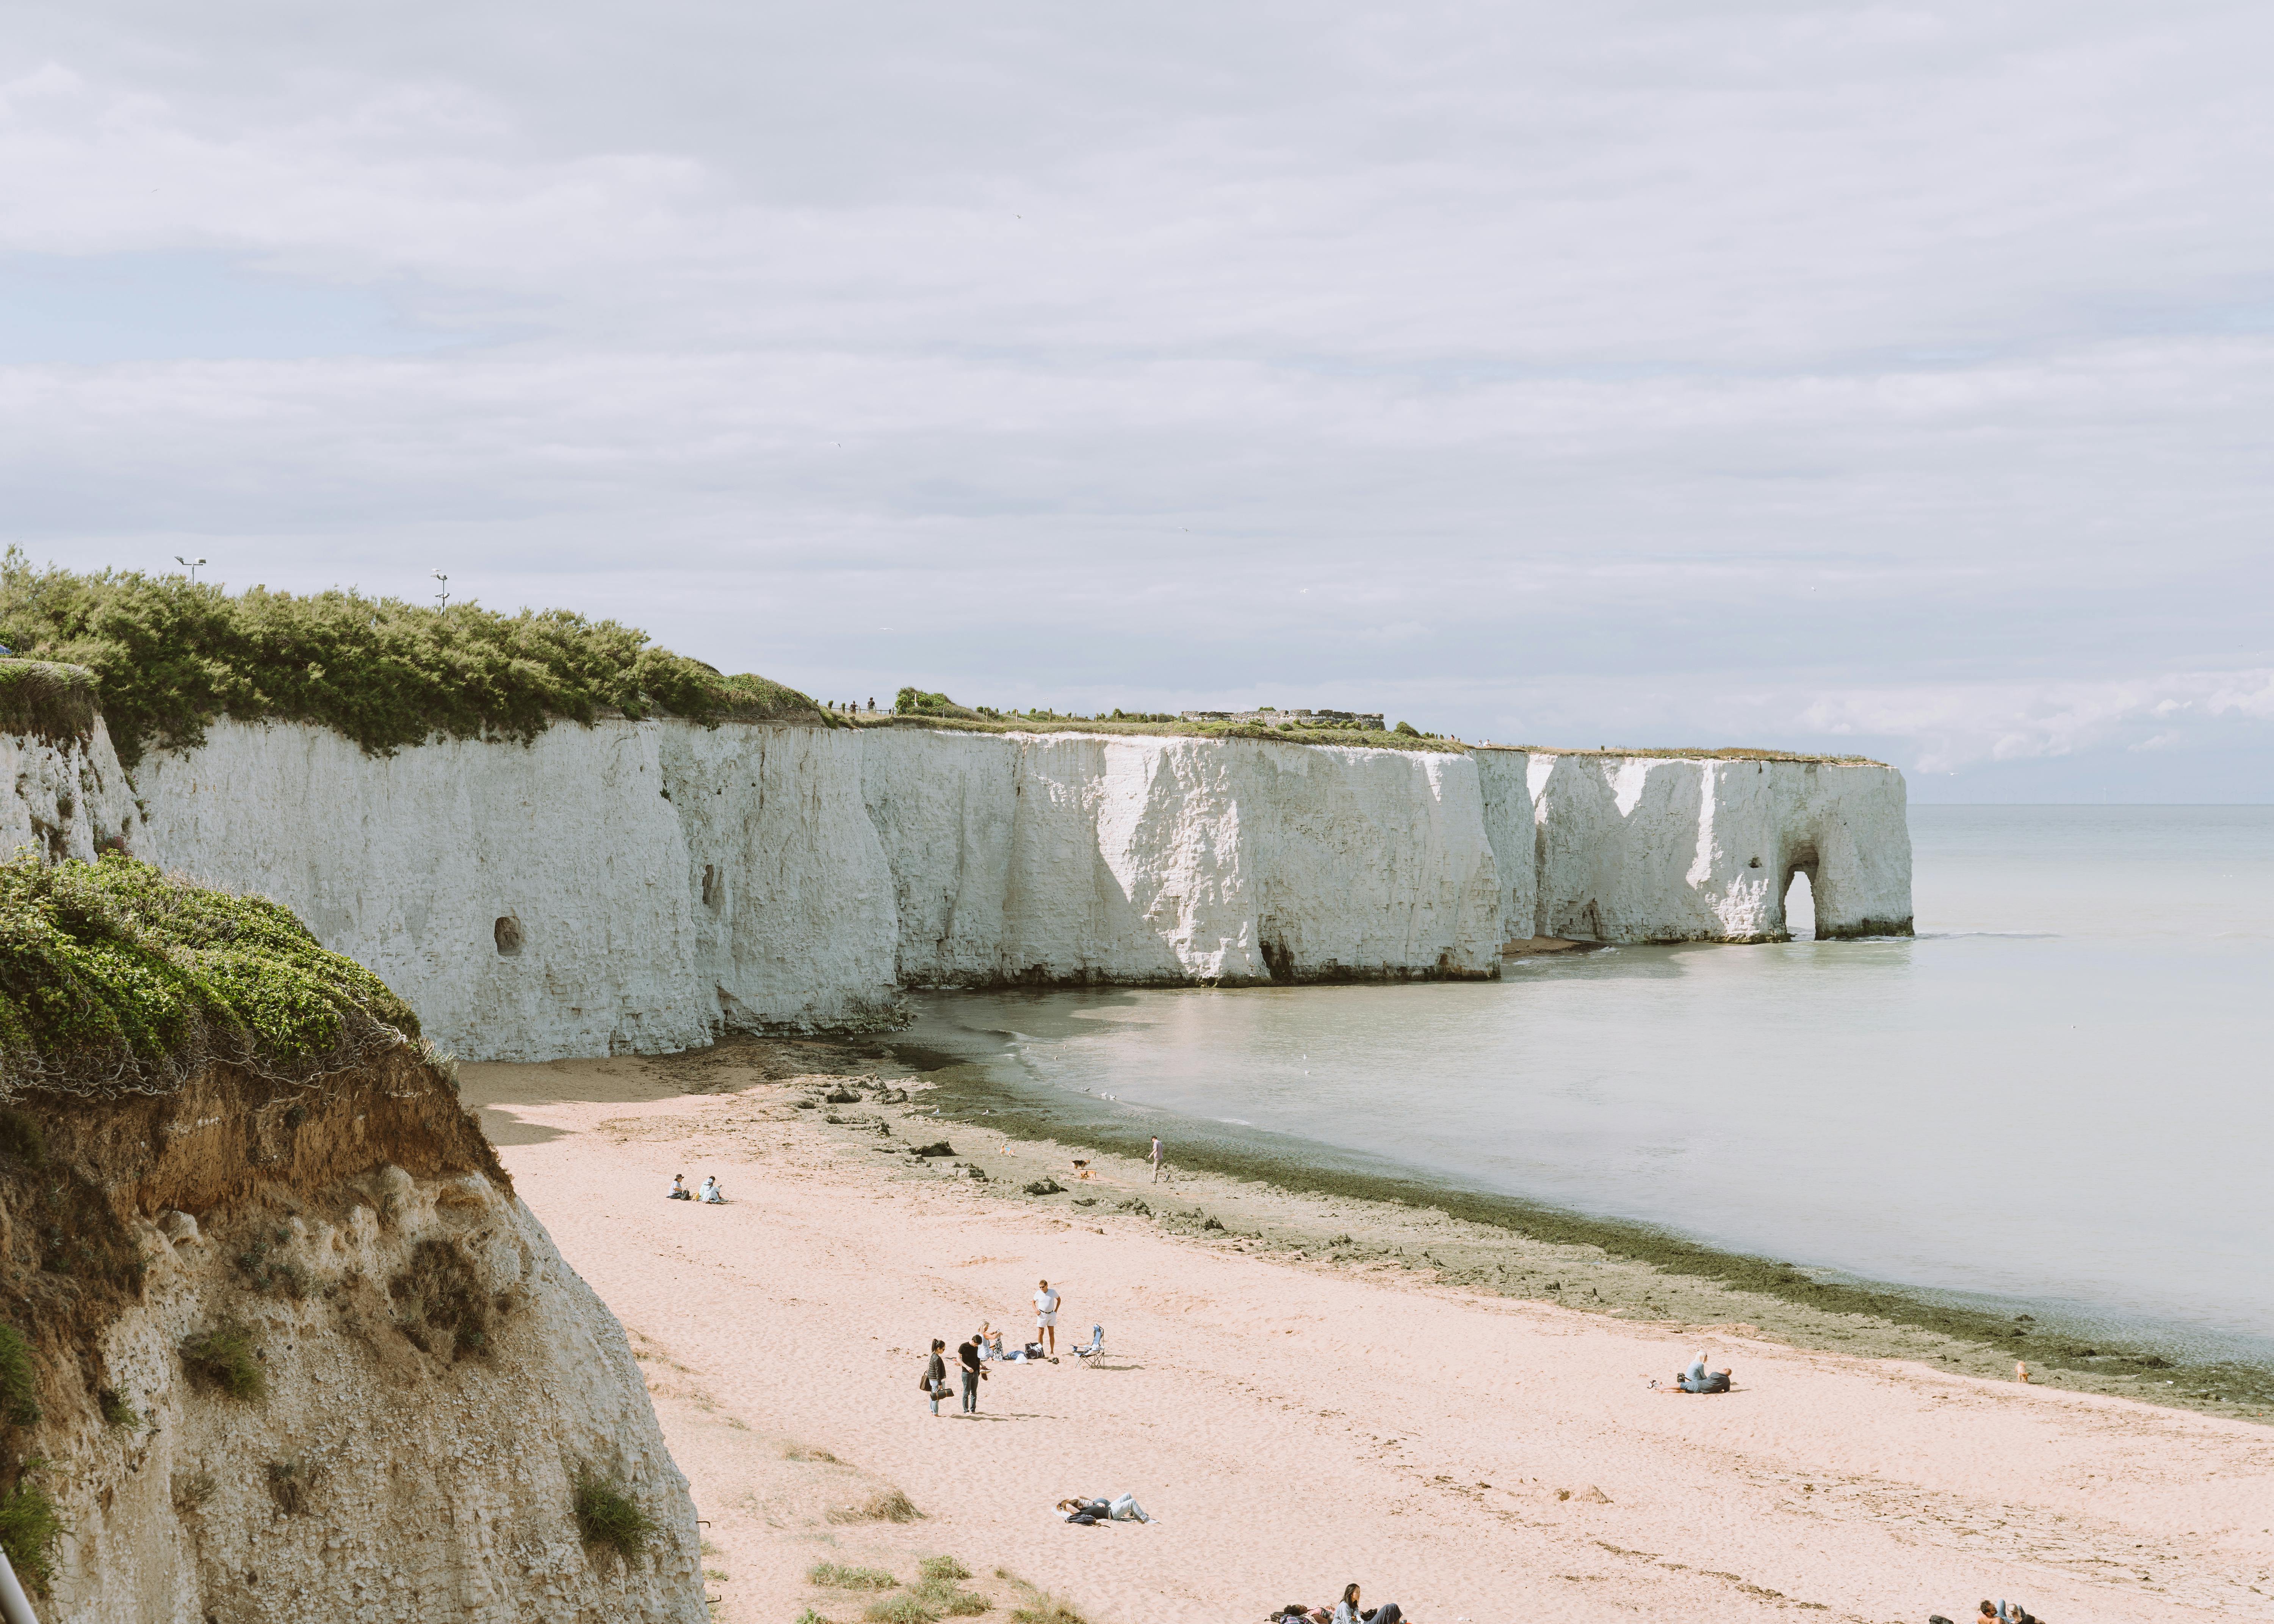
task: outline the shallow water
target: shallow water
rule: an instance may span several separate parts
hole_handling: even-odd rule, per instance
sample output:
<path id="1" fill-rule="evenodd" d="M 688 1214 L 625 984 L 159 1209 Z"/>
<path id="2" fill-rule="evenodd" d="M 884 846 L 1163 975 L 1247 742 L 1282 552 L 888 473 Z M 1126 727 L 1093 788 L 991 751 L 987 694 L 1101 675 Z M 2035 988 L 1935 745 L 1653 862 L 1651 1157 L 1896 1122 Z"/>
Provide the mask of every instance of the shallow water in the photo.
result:
<path id="1" fill-rule="evenodd" d="M 942 996 L 925 1000 L 916 1040 L 990 1062 L 990 1070 L 1164 1114 L 1173 1157 L 1177 1116 L 1296 1136 L 1483 1188 L 1666 1227 L 1711 1243 L 1942 1294 L 2059 1306 L 2089 1322 L 2166 1327 L 2197 1347 L 2263 1354 L 2274 1342 L 2274 1184 L 2264 1169 L 2274 1132 L 2274 808 L 1913 808 L 1917 938 L 1768 946 L 1630 948 L 1513 963 L 1502 983 Z"/>

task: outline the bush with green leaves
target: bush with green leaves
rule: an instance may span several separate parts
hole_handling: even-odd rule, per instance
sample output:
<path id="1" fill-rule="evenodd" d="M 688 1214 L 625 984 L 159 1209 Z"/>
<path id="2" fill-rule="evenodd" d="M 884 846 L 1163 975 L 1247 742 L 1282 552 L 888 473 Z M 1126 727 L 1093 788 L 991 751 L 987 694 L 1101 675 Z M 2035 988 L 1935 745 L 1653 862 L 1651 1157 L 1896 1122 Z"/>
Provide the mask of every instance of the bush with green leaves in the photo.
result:
<path id="1" fill-rule="evenodd" d="M 324 950 L 289 910 L 266 899 L 207 890 L 118 853 L 46 866 L 31 856 L 0 864 L 0 1095 L 22 1084 L 85 1095 L 163 1090 L 218 1060 L 277 1080 L 297 1081 L 342 1068 L 375 1049 L 393 1046 L 418 1033 L 415 1015 L 375 976 L 351 959 Z"/>
<path id="2" fill-rule="evenodd" d="M 34 1595 L 46 1595 L 53 1576 L 52 1550 L 66 1530 L 52 1498 L 33 1479 L 45 1463 L 36 1458 L 25 1462 L 15 1487 L 0 1499 L 0 1550 L 4 1550 L 20 1583 Z"/>
<path id="3" fill-rule="evenodd" d="M 38 1396 L 38 1380 L 28 1342 L 15 1327 L 0 1323 L 0 1424 L 20 1427 L 37 1425 L 42 1413 Z"/>
<path id="4" fill-rule="evenodd" d="M 252 1332 L 240 1321 L 226 1320 L 184 1341 L 179 1350 L 184 1365 L 193 1378 L 235 1399 L 248 1402 L 265 1397 L 267 1388 L 265 1371 L 255 1347 Z"/>
<path id="5" fill-rule="evenodd" d="M 704 663 L 653 646 L 644 631 L 562 611 L 493 612 L 469 602 L 438 607 L 337 590 L 302 596 L 256 587 L 233 597 L 218 584 L 124 570 L 87 574 L 34 566 L 14 547 L 0 561 L 0 640 L 32 663 L 79 666 L 92 676 L 116 749 L 130 770 L 146 749 L 195 747 L 214 718 L 303 720 L 329 726 L 379 755 L 439 736 L 529 740 L 558 718 L 590 724 L 605 709 L 636 718 L 659 710 L 699 721 L 788 717 L 834 725 L 809 697 L 757 675 L 727 676 Z M 74 678 L 21 670 L 0 677 L 0 724 L 12 710 L 68 724 L 93 697 Z"/>
<path id="6" fill-rule="evenodd" d="M 572 1485 L 572 1509 L 583 1542 L 588 1549 L 628 1563 L 639 1560 L 658 1527 L 629 1491 L 588 1464 L 578 1466 Z"/>

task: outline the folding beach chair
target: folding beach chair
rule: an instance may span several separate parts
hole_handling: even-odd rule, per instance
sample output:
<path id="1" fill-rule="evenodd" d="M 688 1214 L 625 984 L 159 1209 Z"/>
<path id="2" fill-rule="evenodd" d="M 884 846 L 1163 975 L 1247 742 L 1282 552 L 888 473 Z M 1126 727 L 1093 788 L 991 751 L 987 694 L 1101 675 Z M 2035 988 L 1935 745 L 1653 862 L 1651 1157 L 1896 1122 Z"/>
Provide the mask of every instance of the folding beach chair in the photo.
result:
<path id="1" fill-rule="evenodd" d="M 1078 1358 L 1086 1362 L 1102 1355 L 1105 1344 L 1102 1325 L 1094 1325 L 1092 1337 L 1088 1344 L 1074 1347 L 1072 1350 Z"/>

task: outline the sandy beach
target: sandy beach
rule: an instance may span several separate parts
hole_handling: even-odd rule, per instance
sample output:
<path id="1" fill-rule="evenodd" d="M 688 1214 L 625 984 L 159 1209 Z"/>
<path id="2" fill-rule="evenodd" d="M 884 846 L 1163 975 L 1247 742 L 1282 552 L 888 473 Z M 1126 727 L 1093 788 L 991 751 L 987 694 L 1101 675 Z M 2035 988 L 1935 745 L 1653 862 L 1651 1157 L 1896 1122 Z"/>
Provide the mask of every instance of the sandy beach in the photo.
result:
<path id="1" fill-rule="evenodd" d="M 1081 1182 L 1068 1148 L 926 1122 L 922 1094 L 824 1098 L 843 1086 L 800 1046 L 745 1043 L 695 1056 L 465 1067 L 463 1085 L 531 1209 L 626 1327 L 703 1517 L 718 1619 L 787 1624 L 805 1610 L 847 1624 L 874 1596 L 806 1583 L 816 1562 L 875 1567 L 907 1580 L 923 1556 L 953 1555 L 998 1611 L 1049 1591 L 1097 1624 L 1160 1612 L 1252 1622 L 1281 1602 L 1329 1602 L 1349 1580 L 1426 1624 L 1635 1615 L 1701 1620 L 1811 1613 L 1871 1624 L 1969 1617 L 1981 1598 L 2014 1597 L 2052 1623 L 2274 1615 L 2274 1429 L 2097 1393 L 2022 1386 L 1946 1356 L 1894 1358 L 1780 1346 L 1705 1283 L 1660 1280 L 1570 1308 L 1552 1248 L 1539 1251 L 1537 1295 L 1489 1294 L 1410 1267 L 1434 1218 L 1189 1176 L 1163 1191 L 1141 1163 L 1099 1154 Z M 977 1419 L 932 1414 L 915 1384 L 931 1336 L 959 1342 L 983 1320 L 1020 1336 L 1038 1278 L 1061 1289 L 1060 1349 L 1105 1326 L 1104 1359 L 991 1367 Z M 1061 1496 L 1127 1492 L 1158 1519 L 1149 1525 L 1069 1528 L 1050 1511 Z M 1736 1393 L 1699 1398 L 1652 1390 L 1700 1347 L 1737 1372 Z M 721 1177 L 732 1202 L 706 1208 L 662 1199 L 674 1173 Z M 858 1508 L 897 1489 L 924 1515 L 907 1523 L 863 1520 Z M 1065 1190 L 1033 1199 L 1020 1185 L 1048 1177 Z M 942 1138 L 955 1154 L 922 1160 L 909 1151 Z"/>

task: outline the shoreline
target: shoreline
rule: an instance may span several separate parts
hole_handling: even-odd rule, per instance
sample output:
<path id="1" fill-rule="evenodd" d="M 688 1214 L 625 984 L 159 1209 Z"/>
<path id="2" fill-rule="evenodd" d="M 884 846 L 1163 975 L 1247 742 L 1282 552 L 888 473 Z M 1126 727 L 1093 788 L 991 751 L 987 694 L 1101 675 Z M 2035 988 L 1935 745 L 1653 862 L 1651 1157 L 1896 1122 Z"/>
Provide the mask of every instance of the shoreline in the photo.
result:
<path id="1" fill-rule="evenodd" d="M 933 1115 L 941 1091 L 872 1041 L 742 1040 L 676 1056 L 464 1067 L 464 1086 L 532 1211 L 628 1330 L 675 1460 L 692 1481 L 718 1620 L 857 1619 L 869 1601 L 808 1572 L 820 1560 L 870 1568 L 908 1586 L 920 1559 L 954 1555 L 994 1613 L 1055 1591 L 1092 1624 L 1193 1606 L 1238 1620 L 1288 1599 L 1327 1600 L 1350 1578 L 1429 1624 L 1498 1615 L 1576 1620 L 1622 1611 L 1712 1622 L 1819 1611 L 1852 1624 L 1968 1611 L 1981 1594 L 2014 1596 L 2052 1619 L 2274 1617 L 2263 1504 L 2274 1484 L 2274 1436 L 2264 1427 L 2062 1387 L 2025 1387 L 1922 1357 L 1888 1357 L 1859 1319 L 1849 1346 L 1801 1353 L 1751 1320 L 1730 1289 L 1569 1244 L 1486 1232 L 1449 1214 L 1198 1172 L 1157 1187 L 1132 1159 Z M 907 1390 L 927 1335 L 960 1336 L 984 1317 L 1012 1330 L 1038 1274 L 1066 1289 L 1065 1342 L 1106 1325 L 1108 1360 L 999 1367 L 969 1421 Z M 1161 1520 L 1150 1528 L 1071 1530 L 1046 1509 L 1061 1494 L 1127 1490 Z M 1737 1370 L 1737 1392 L 1706 1401 L 1650 1391 L 1698 1347 Z M 659 1199 L 673 1172 L 722 1174 L 731 1203 L 706 1209 Z M 856 1509 L 897 1490 L 922 1514 L 902 1525 Z M 1539 1297 L 1504 1296 L 1476 1249 L 1490 1244 L 1491 1268 L 1525 1273 Z"/>
<path id="2" fill-rule="evenodd" d="M 1141 1162 L 1153 1132 L 1172 1124 L 1178 1132 L 1171 1165 L 1238 1184 L 1263 1184 L 1291 1197 L 1370 1203 L 1393 1229 L 1404 1215 L 1449 1220 L 1456 1228 L 1425 1261 L 1421 1229 L 1384 1254 L 1455 1284 L 1523 1297 L 1526 1282 L 1549 1266 L 1589 1274 L 1581 1295 L 1614 1287 L 1609 1312 L 1649 1313 L 1679 1296 L 1699 1323 L 1743 1322 L 1796 1348 L 1935 1360 L 1970 1374 L 2012 1380 L 2016 1363 L 2027 1363 L 2033 1383 L 2135 1398 L 2147 1402 L 2264 1424 L 2274 1423 L 2274 1360 L 2176 1357 L 2150 1344 L 2154 1331 L 2063 1328 L 2057 1304 L 1977 1306 L 1936 1301 L 1932 1293 L 1799 1266 L 1675 1235 L 1641 1222 L 1579 1213 L 1437 1177 L 1305 1140 L 1100 1101 L 1092 1096 L 1007 1085 L 980 1064 L 890 1037 L 809 1040 L 825 1048 L 841 1042 L 848 1067 L 887 1057 L 934 1083 L 926 1097 L 943 1118 Z M 1272 1232 L 1300 1244 L 1306 1227 L 1289 1214 Z"/>

